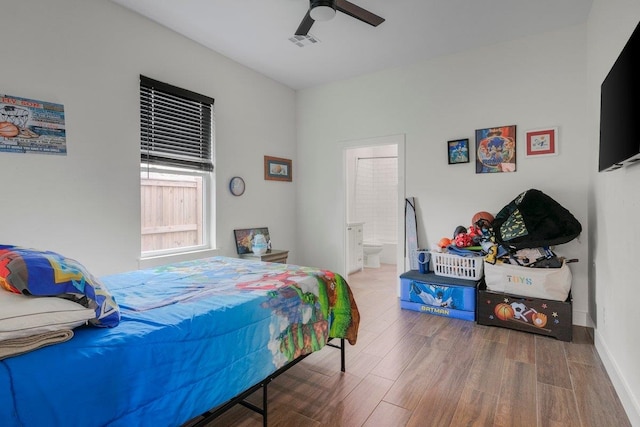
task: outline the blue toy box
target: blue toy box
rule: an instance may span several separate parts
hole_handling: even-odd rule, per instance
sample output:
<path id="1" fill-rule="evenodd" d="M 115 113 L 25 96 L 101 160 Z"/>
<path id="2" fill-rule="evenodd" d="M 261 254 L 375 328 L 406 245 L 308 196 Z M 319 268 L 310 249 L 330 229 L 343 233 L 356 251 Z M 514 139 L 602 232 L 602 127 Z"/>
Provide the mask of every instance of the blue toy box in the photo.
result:
<path id="1" fill-rule="evenodd" d="M 412 270 L 401 275 L 401 298 L 400 305 L 402 309 L 418 311 L 430 314 L 472 321 L 476 320 L 476 292 L 478 281 L 445 277 L 430 273 L 425 274 Z"/>

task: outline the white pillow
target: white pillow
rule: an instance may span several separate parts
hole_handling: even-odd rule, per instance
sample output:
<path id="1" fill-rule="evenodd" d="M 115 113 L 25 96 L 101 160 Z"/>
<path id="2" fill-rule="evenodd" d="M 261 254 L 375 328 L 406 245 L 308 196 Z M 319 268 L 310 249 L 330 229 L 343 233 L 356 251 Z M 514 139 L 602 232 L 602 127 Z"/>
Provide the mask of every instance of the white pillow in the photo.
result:
<path id="1" fill-rule="evenodd" d="M 26 337 L 50 331 L 69 330 L 86 323 L 90 319 L 95 318 L 95 310 L 83 306 L 75 302 L 57 297 L 36 297 L 12 293 L 0 288 L 0 341 L 13 338 Z"/>

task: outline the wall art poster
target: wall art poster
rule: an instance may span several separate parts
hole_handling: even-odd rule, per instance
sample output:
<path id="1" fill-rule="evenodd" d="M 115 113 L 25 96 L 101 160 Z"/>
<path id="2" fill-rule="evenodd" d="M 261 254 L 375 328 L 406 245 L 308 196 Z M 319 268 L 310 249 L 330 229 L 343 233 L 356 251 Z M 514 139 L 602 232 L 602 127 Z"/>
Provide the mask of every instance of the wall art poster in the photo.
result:
<path id="1" fill-rule="evenodd" d="M 268 156 L 264 156 L 264 180 L 288 181 L 292 181 L 292 160 L 283 158 Z"/>
<path id="2" fill-rule="evenodd" d="M 66 155 L 66 139 L 64 109 L 64 105 L 0 94 L 0 152 L 31 153 Z"/>
<path id="3" fill-rule="evenodd" d="M 558 129 L 555 127 L 550 127 L 552 128 L 530 130 L 525 133 L 526 137 L 526 157 L 535 156 L 540 156 L 557 155 L 557 133 Z"/>
<path id="4" fill-rule="evenodd" d="M 510 125 L 476 130 L 476 173 L 516 172 L 516 125 Z"/>
<path id="5" fill-rule="evenodd" d="M 461 139 L 457 140 L 447 141 L 448 161 L 449 164 L 466 163 L 470 162 L 469 151 L 469 139 Z"/>

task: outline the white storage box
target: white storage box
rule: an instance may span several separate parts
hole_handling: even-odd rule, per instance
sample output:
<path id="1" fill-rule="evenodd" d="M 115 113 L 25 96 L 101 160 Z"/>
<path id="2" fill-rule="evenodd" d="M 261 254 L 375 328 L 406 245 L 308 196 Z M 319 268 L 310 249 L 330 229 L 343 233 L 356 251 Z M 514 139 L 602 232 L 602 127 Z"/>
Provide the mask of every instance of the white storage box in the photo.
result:
<path id="1" fill-rule="evenodd" d="M 483 256 L 471 257 L 464 257 L 452 254 L 433 251 L 431 253 L 431 263 L 433 267 L 433 271 L 436 275 L 471 280 L 478 280 L 482 277 L 483 271 Z"/>
<path id="2" fill-rule="evenodd" d="M 509 264 L 492 264 L 485 262 L 484 272 L 487 290 L 503 293 L 528 297 L 548 299 L 558 301 L 565 301 L 569 294 L 571 287 L 572 275 L 570 270 L 565 262 L 560 268 L 538 268 L 526 267 Z"/>

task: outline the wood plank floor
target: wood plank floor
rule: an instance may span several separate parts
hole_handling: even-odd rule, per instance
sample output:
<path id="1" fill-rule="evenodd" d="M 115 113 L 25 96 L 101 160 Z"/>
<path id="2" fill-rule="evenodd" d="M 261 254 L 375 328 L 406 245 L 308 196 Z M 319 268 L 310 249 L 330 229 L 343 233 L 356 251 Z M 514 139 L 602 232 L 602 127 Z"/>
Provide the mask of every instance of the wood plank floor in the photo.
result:
<path id="1" fill-rule="evenodd" d="M 340 373 L 338 350 L 327 348 L 310 356 L 269 384 L 269 426 L 376 426 L 449 426 L 542 427 L 551 426 L 614 427 L 631 426 L 595 349 L 590 329 L 574 326 L 573 343 L 562 342 L 551 338 L 400 309 L 396 293 L 396 266 L 383 265 L 381 269 L 367 269 L 348 277 L 361 314 L 360 332 L 357 344 L 347 348 L 346 373 Z M 262 426 L 262 417 L 238 405 L 207 426 Z M 263 392 L 257 391 L 250 399 L 260 406 Z"/>

